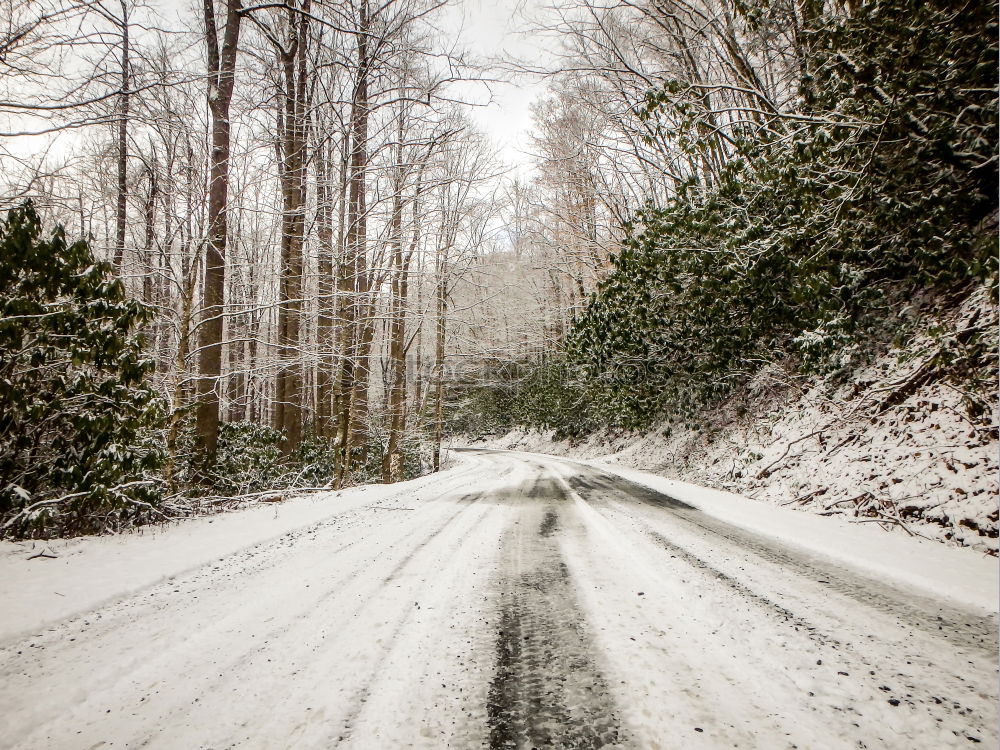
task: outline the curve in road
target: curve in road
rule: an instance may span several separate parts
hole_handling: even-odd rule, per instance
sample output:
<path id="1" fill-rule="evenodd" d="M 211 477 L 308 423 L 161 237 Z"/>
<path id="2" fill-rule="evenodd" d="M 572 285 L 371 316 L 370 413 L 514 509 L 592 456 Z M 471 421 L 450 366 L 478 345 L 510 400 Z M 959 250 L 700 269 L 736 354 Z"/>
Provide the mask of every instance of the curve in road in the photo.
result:
<path id="1" fill-rule="evenodd" d="M 497 748 L 938 748 L 997 743 L 997 620 L 905 589 L 703 514 L 686 504 L 600 470 L 566 461 L 502 452 L 467 452 L 458 468 L 422 485 L 419 498 L 407 493 L 333 513 L 326 519 L 0 648 L 0 748 L 313 748 L 476 747 Z"/>

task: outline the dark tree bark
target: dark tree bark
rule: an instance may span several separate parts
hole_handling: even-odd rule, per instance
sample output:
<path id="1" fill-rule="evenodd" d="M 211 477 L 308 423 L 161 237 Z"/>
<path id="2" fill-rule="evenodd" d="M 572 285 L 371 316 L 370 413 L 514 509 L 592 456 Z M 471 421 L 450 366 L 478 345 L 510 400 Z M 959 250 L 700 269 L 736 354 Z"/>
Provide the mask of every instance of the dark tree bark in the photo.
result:
<path id="1" fill-rule="evenodd" d="M 122 39 L 121 62 L 121 85 L 119 97 L 117 174 L 116 237 L 115 251 L 113 264 L 116 274 L 120 274 L 123 267 L 126 236 L 128 141 L 128 123 L 130 111 L 130 52 L 129 21 L 127 0 L 121 0 L 121 33 Z"/>
<path id="2" fill-rule="evenodd" d="M 369 104 L 368 83 L 369 69 L 368 8 L 366 0 L 362 0 L 359 7 L 356 68 L 356 77 L 350 118 L 351 148 L 347 213 L 346 260 L 338 284 L 346 300 L 343 307 L 344 343 L 345 362 L 341 371 L 339 414 L 340 463 L 338 480 L 341 484 L 348 475 L 356 452 L 362 454 L 367 440 L 367 403 L 368 365 L 365 353 L 365 312 L 370 291 L 367 264 L 367 231 L 366 176 L 368 161 L 368 136 Z"/>
<path id="3" fill-rule="evenodd" d="M 432 458 L 434 471 L 440 471 L 440 460 L 444 423 L 443 403 L 444 393 L 444 369 L 447 326 L 448 269 L 450 244 L 446 242 L 439 252 L 437 258 L 437 290 L 434 379 L 433 383 L 435 411 L 433 435 L 434 440 Z"/>
<path id="4" fill-rule="evenodd" d="M 302 284 L 306 197 L 306 176 L 308 45 L 308 26 L 311 0 L 303 0 L 301 14 L 289 6 L 288 13 L 289 38 L 286 44 L 276 44 L 284 78 L 281 179 L 283 199 L 282 232 L 282 266 L 278 330 L 278 348 L 281 365 L 276 380 L 276 427 L 284 433 L 282 448 L 286 453 L 298 447 L 302 440 L 303 379 L 300 349 L 302 306 Z"/>
<path id="5" fill-rule="evenodd" d="M 329 158 L 330 144 L 328 140 L 315 146 L 316 200 L 318 294 L 317 344 L 318 350 L 318 360 L 316 378 L 316 433 L 323 437 L 331 437 L 332 427 L 335 353 L 334 264 L 333 206 L 332 169 Z"/>
<path id="6" fill-rule="evenodd" d="M 383 481 L 388 482 L 400 481 L 402 467 L 401 442 L 406 426 L 406 379 L 407 369 L 406 358 L 408 347 L 406 340 L 406 317 L 409 289 L 409 268 L 420 237 L 420 213 L 421 171 L 418 175 L 413 197 L 413 226 L 409 247 L 406 252 L 402 252 L 402 233 L 399 234 L 399 242 L 395 249 L 394 268 L 390 313 L 389 350 L 390 357 L 388 406 L 389 426 L 388 443 L 383 466 Z"/>
<path id="7" fill-rule="evenodd" d="M 144 207 L 145 235 L 143 249 L 143 301 L 147 306 L 159 301 L 154 299 L 154 254 L 153 249 L 156 227 L 156 204 L 159 190 L 155 164 L 150 164 L 147 169 L 149 185 Z"/>
<path id="8" fill-rule="evenodd" d="M 220 417 L 220 402 L 218 388 L 222 360 L 226 246 L 228 238 L 227 216 L 231 130 L 229 114 L 235 81 L 235 72 L 242 13 L 241 0 L 225 0 L 225 24 L 221 47 L 213 0 L 204 0 L 208 72 L 207 100 L 211 118 L 211 148 L 209 174 L 208 237 L 205 260 L 198 368 L 196 426 L 198 445 L 204 461 L 211 462 L 216 452 Z"/>

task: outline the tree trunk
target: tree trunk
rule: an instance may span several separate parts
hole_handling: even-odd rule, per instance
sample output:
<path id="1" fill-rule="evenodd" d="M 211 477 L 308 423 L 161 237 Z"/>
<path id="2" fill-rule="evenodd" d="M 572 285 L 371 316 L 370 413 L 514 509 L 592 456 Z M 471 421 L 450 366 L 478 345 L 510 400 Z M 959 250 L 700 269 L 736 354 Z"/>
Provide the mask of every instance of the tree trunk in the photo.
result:
<path id="1" fill-rule="evenodd" d="M 328 156 L 329 143 L 321 143 L 315 149 L 317 214 L 318 296 L 317 338 L 318 358 L 316 377 L 316 435 L 328 438 L 332 433 L 333 402 L 335 358 L 334 354 L 335 338 L 334 269 L 333 264 L 334 244 L 332 217 L 331 167 Z"/>
<path id="2" fill-rule="evenodd" d="M 347 266 L 341 280 L 346 297 L 344 307 L 344 326 L 345 362 L 341 372 L 339 429 L 340 459 L 338 483 L 342 484 L 348 476 L 354 458 L 362 458 L 367 440 L 367 400 L 361 397 L 362 388 L 367 391 L 367 366 L 362 362 L 364 322 L 362 315 L 368 302 L 366 182 L 369 108 L 368 93 L 368 12 L 366 0 L 360 2 L 357 42 L 356 80 L 351 112 L 351 148 L 347 215 Z"/>
<path id="3" fill-rule="evenodd" d="M 282 448 L 287 454 L 301 444 L 303 424 L 303 377 L 300 350 L 301 341 L 303 253 L 305 222 L 306 161 L 305 156 L 307 137 L 306 116 L 307 104 L 306 100 L 308 33 L 310 0 L 303 0 L 301 14 L 289 7 L 287 20 L 290 31 L 287 48 L 278 50 L 285 80 L 281 177 L 283 200 L 282 231 L 282 264 L 278 332 L 278 351 L 281 364 L 277 377 L 277 426 L 284 434 Z"/>
<path id="4" fill-rule="evenodd" d="M 436 324 L 434 382 L 435 413 L 433 451 L 433 471 L 440 471 L 440 458 L 443 435 L 444 418 L 443 411 L 443 395 L 447 305 L 447 282 L 449 245 L 447 242 L 439 252 L 438 259 L 438 270 Z"/>
<path id="5" fill-rule="evenodd" d="M 204 16 L 208 57 L 208 104 L 211 116 L 212 140 L 209 175 L 208 230 L 202 304 L 203 312 L 199 338 L 198 406 L 196 412 L 196 434 L 203 462 L 209 464 L 214 460 L 218 439 L 220 402 L 218 388 L 222 360 L 226 246 L 228 237 L 227 218 L 230 150 L 230 128 L 229 113 L 235 80 L 235 70 L 242 12 L 241 0 L 226 0 L 226 20 L 224 38 L 220 50 L 213 0 L 204 0 Z"/>
<path id="6" fill-rule="evenodd" d="M 342 138 L 339 164 L 338 197 L 337 263 L 334 302 L 334 339 L 330 374 L 332 407 L 327 436 L 342 441 L 341 416 L 346 408 L 343 388 L 344 376 L 343 370 L 348 366 L 352 326 L 347 323 L 352 299 L 353 280 L 351 275 L 353 266 L 349 259 L 349 251 L 347 245 L 347 225 L 346 216 L 349 191 L 349 169 L 351 158 L 351 141 L 349 132 Z"/>
<path id="7" fill-rule="evenodd" d="M 126 235 L 127 191 L 128 137 L 128 124 L 130 105 L 130 54 L 129 21 L 127 0 L 121 0 L 122 16 L 121 21 L 122 46 L 121 61 L 121 88 L 119 97 L 118 144 L 118 154 L 117 163 L 118 173 L 116 217 L 116 242 L 113 266 L 116 274 L 120 275 L 123 267 Z"/>
<path id="8" fill-rule="evenodd" d="M 153 248 L 155 236 L 156 204 L 158 193 L 158 184 L 154 165 L 149 165 L 148 170 L 149 188 L 144 208 L 145 234 L 143 252 L 143 291 L 142 298 L 144 303 L 148 305 L 154 304 L 154 277 Z"/>
<path id="9" fill-rule="evenodd" d="M 165 440 L 167 457 L 164 468 L 164 476 L 172 492 L 176 492 L 176 467 L 177 443 L 180 436 L 181 422 L 189 395 L 186 385 L 187 362 L 191 340 L 191 325 L 193 308 L 195 281 L 197 273 L 197 262 L 191 262 L 184 268 L 180 319 L 178 323 L 179 332 L 172 387 L 172 407 Z M 187 257 L 188 249 L 182 245 L 182 259 Z"/>
<path id="10" fill-rule="evenodd" d="M 420 167 L 417 175 L 413 201 L 413 228 L 409 247 L 406 253 L 402 253 L 402 232 L 400 227 L 394 261 L 395 274 L 393 278 L 390 317 L 390 357 L 388 402 L 389 432 L 383 467 L 383 481 L 389 483 L 401 480 L 402 458 L 400 446 L 405 429 L 406 415 L 406 355 L 408 348 L 405 341 L 406 331 L 406 316 L 409 286 L 409 268 L 419 242 L 422 178 L 424 162 Z M 402 202 L 398 207 L 399 225 L 402 219 Z"/>

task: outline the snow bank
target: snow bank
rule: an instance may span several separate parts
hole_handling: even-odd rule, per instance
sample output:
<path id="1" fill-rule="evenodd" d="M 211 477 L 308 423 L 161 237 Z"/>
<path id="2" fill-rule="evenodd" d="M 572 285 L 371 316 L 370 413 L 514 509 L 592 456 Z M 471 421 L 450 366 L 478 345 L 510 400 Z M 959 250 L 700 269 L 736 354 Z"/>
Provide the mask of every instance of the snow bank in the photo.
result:
<path id="1" fill-rule="evenodd" d="M 968 392 L 946 381 L 925 377 L 940 345 L 929 333 L 914 337 L 907 350 L 890 349 L 844 381 L 794 376 L 776 367 L 766 368 L 746 387 L 716 409 L 706 410 L 695 421 L 660 424 L 645 433 L 597 434 L 577 443 L 556 441 L 544 433 L 519 431 L 475 445 L 540 452 L 580 458 L 603 458 L 610 463 L 826 515 L 839 515 L 860 521 L 997 554 L 1000 517 L 998 506 L 998 419 L 994 379 L 989 394 Z M 949 329 L 959 331 L 991 325 L 997 310 L 984 296 L 974 296 L 948 322 Z"/>
<path id="2" fill-rule="evenodd" d="M 243 549 L 258 545 L 345 512 L 408 495 L 458 469 L 462 464 L 456 461 L 448 471 L 393 485 L 372 485 L 295 497 L 279 503 L 258 504 L 238 511 L 142 528 L 134 532 L 112 536 L 71 538 L 46 541 L 0 542 L 0 643 L 39 631 L 46 626 L 122 598 L 163 581 L 181 575 Z"/>
<path id="3" fill-rule="evenodd" d="M 889 580 L 992 613 L 1000 610 L 1000 564 L 996 558 L 971 549 L 947 547 L 935 541 L 899 534 L 887 534 L 877 527 L 857 524 L 842 518 L 802 513 L 734 494 L 616 466 L 597 460 L 584 462 L 648 487 L 687 503 L 715 517 L 787 543 L 809 552 L 831 558 Z"/>

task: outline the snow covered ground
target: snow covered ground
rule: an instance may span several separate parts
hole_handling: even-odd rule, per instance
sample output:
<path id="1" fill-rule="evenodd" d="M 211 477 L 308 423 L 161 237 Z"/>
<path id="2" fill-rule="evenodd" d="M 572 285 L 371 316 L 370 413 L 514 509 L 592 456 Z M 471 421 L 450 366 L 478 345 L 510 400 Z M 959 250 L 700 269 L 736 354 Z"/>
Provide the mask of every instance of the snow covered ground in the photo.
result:
<path id="1" fill-rule="evenodd" d="M 465 442 L 484 447 L 540 452 L 575 458 L 601 458 L 608 464 L 646 471 L 824 515 L 838 515 L 906 534 L 914 534 L 997 554 L 1000 531 L 1000 474 L 996 403 L 974 420 L 968 413 L 968 395 L 943 383 L 920 385 L 897 403 L 883 404 L 891 384 L 907 380 L 919 366 L 919 362 L 901 366 L 890 353 L 855 375 L 851 382 L 832 388 L 820 378 L 804 382 L 800 390 L 770 381 L 782 374 L 765 370 L 748 389 L 696 424 L 663 424 L 644 433 L 596 434 L 579 442 L 555 441 L 549 433 L 518 430 L 507 435 Z"/>
<path id="2" fill-rule="evenodd" d="M 793 376 L 777 367 L 766 368 L 748 386 L 719 407 L 688 422 L 664 423 L 643 433 L 597 434 L 577 443 L 553 440 L 549 434 L 521 431 L 472 443 L 487 447 L 552 453 L 575 458 L 603 458 L 607 463 L 645 471 L 825 515 L 835 515 L 997 554 L 1000 537 L 1000 449 L 995 374 L 981 373 L 990 392 L 976 393 L 943 380 L 927 378 L 928 365 L 941 356 L 941 342 L 926 333 L 915 336 L 906 350 L 889 350 L 842 382 L 816 377 Z M 976 294 L 946 322 L 953 345 L 967 330 L 995 330 L 996 307 Z"/>
<path id="3" fill-rule="evenodd" d="M 169 526 L 150 535 L 62 541 L 48 547 L 57 558 L 35 557 L 41 545 L 2 543 L 0 553 L 0 747 L 251 747 L 705 747 L 944 748 L 997 742 L 997 565 L 993 557 L 765 505 L 642 473 L 519 453 L 461 452 L 450 470 L 400 485 L 359 488 Z"/>
<path id="4" fill-rule="evenodd" d="M 0 602 L 4 603 L 0 620 L 0 644 L 15 637 L 39 631 L 44 626 L 132 594 L 155 584 L 190 572 L 238 552 L 263 543 L 271 542 L 326 519 L 401 495 L 416 496 L 425 485 L 436 485 L 450 473 L 444 473 L 392 486 L 378 485 L 359 487 L 347 491 L 309 494 L 278 503 L 261 503 L 242 510 L 156 526 L 140 527 L 136 532 L 113 536 L 16 542 L 0 541 Z"/>

